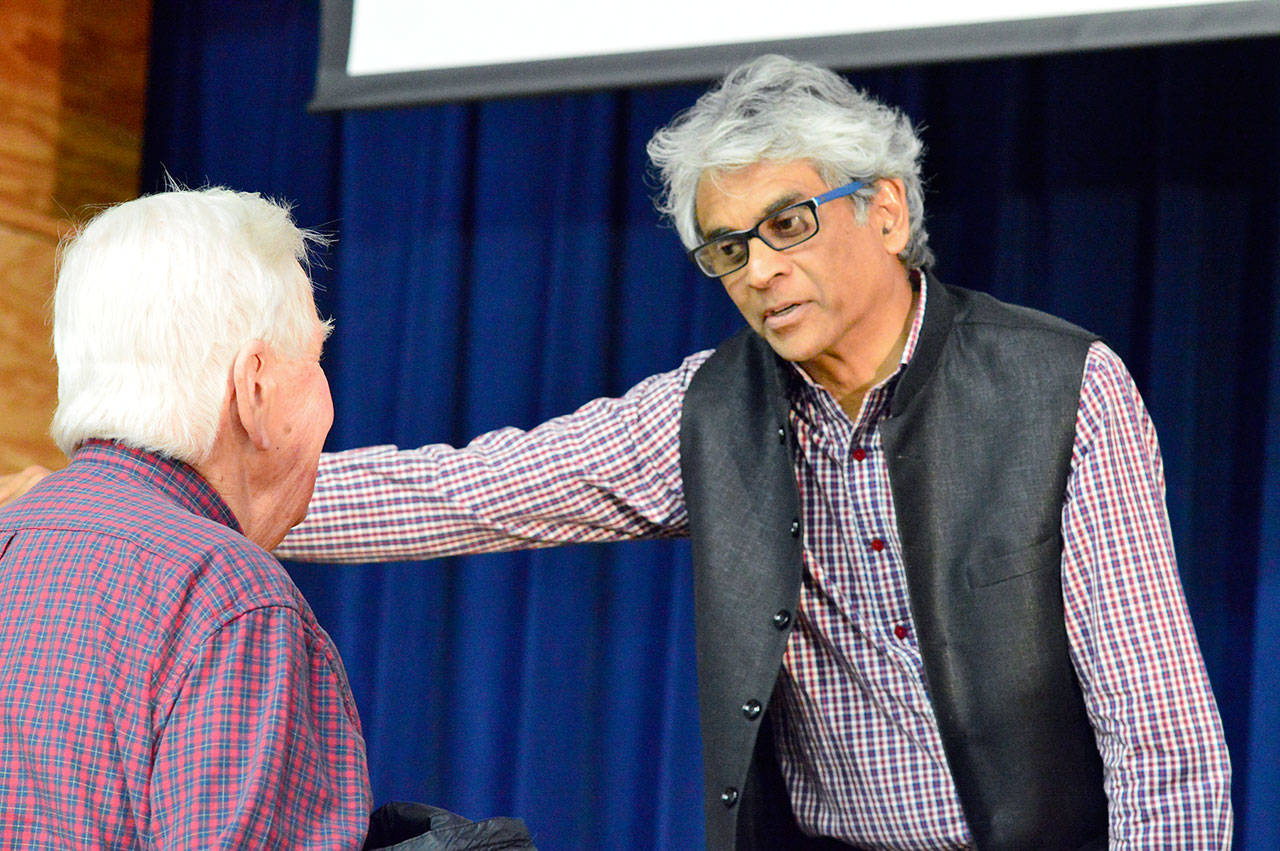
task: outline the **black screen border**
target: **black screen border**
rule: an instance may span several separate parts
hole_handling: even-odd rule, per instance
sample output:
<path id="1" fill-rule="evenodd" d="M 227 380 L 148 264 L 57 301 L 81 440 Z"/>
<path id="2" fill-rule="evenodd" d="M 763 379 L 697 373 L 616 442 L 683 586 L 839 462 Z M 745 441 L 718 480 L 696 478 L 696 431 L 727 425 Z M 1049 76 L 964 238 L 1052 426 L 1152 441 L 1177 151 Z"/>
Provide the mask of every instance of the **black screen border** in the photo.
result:
<path id="1" fill-rule="evenodd" d="M 716 79 L 738 63 L 764 53 L 778 53 L 841 70 L 1117 48 L 1280 34 L 1280 0 L 1257 0 L 1038 19 L 733 44 L 386 74 L 352 76 L 346 73 L 354 0 L 322 0 L 319 62 L 314 95 L 309 107 L 312 111 L 380 108 L 689 82 Z"/>

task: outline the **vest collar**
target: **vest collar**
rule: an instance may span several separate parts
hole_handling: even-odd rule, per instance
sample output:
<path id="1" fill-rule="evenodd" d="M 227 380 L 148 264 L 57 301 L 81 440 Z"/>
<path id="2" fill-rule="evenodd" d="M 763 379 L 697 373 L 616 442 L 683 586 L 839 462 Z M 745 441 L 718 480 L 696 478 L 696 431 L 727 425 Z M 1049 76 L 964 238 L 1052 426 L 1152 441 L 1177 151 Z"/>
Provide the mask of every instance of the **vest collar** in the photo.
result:
<path id="1" fill-rule="evenodd" d="M 938 363 L 953 322 L 957 308 L 956 302 L 946 286 L 931 274 L 928 283 L 928 294 L 924 317 L 914 354 L 899 378 L 891 403 L 889 416 L 897 416 L 905 410 L 912 400 L 928 382 Z"/>

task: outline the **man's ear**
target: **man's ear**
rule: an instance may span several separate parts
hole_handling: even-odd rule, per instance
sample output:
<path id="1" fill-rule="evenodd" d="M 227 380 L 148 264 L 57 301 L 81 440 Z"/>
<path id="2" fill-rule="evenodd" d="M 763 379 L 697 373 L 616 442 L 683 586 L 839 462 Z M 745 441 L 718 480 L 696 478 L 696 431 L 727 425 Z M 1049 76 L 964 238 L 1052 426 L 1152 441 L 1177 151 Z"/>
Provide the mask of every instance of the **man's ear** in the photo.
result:
<path id="1" fill-rule="evenodd" d="M 878 190 L 871 203 L 871 215 L 873 223 L 879 230 L 886 252 L 897 255 L 905 249 L 910 236 L 910 224 L 904 184 L 899 178 L 882 178 L 876 182 Z"/>
<path id="2" fill-rule="evenodd" d="M 257 449 L 262 450 L 270 449 L 270 437 L 267 425 L 267 416 L 272 399 L 267 347 L 261 340 L 253 340 L 241 347 L 234 360 L 232 370 L 233 398 L 231 404 L 247 437 Z"/>

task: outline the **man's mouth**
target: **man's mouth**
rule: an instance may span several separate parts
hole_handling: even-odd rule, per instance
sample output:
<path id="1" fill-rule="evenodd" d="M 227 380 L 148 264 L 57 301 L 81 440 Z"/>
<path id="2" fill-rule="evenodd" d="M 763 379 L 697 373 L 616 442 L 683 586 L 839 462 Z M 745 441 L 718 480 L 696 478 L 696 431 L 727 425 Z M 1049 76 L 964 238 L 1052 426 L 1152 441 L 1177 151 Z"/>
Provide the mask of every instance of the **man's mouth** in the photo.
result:
<path id="1" fill-rule="evenodd" d="M 785 317 L 799 307 L 799 303 L 792 303 L 781 307 L 768 310 L 763 313 L 763 319 L 766 321 Z"/>

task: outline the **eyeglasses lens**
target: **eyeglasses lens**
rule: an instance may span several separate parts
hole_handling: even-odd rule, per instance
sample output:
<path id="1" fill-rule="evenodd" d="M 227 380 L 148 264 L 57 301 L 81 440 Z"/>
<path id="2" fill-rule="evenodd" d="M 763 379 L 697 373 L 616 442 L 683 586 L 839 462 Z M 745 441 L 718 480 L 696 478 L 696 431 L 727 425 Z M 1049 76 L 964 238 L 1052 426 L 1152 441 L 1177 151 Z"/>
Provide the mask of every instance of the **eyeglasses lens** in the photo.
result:
<path id="1" fill-rule="evenodd" d="M 818 227 L 815 210 L 810 202 L 789 207 L 761 221 L 749 233 L 729 235 L 702 246 L 695 254 L 695 259 L 707 274 L 717 277 L 729 274 L 745 266 L 748 260 L 748 241 L 753 234 L 775 250 L 783 250 L 805 241 L 816 233 Z"/>
<path id="2" fill-rule="evenodd" d="M 776 250 L 781 250 L 795 245 L 807 239 L 817 231 L 817 222 L 812 204 L 805 203 L 786 208 L 758 225 L 757 230 L 762 240 Z"/>

